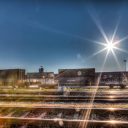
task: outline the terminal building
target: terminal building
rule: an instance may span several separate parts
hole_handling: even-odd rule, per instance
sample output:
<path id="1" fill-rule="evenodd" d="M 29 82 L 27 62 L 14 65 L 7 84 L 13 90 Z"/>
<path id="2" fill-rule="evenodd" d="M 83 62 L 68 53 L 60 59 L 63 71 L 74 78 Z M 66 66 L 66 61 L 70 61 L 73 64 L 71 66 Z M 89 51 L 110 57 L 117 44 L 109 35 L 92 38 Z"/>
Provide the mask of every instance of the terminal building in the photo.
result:
<path id="1" fill-rule="evenodd" d="M 0 85 L 14 85 L 24 82 L 25 78 L 25 69 L 2 69 L 4 70 L 0 70 Z"/>
<path id="2" fill-rule="evenodd" d="M 59 85 L 60 86 L 68 86 L 72 87 L 76 86 L 74 87 L 81 86 L 81 87 L 84 86 L 82 87 L 87 86 L 93 86 L 95 83 L 95 68 L 91 68 L 85 69 L 85 68 L 83 69 L 59 69 L 58 79 Z"/>

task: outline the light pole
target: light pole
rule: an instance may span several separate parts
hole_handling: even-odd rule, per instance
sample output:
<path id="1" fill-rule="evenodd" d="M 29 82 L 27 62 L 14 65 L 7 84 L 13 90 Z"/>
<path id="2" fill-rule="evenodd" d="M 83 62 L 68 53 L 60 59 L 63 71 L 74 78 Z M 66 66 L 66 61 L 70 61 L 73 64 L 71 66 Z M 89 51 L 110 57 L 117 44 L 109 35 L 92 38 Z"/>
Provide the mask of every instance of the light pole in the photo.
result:
<path id="1" fill-rule="evenodd" d="M 125 73 L 127 70 L 127 61 L 128 60 L 124 59 L 125 67 Z"/>

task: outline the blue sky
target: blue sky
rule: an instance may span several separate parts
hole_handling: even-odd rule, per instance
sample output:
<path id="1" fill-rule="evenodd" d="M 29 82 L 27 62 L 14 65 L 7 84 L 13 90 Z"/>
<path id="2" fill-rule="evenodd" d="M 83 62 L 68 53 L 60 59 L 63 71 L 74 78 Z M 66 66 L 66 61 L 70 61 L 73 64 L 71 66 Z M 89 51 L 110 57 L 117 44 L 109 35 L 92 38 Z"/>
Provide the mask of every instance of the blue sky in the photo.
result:
<path id="1" fill-rule="evenodd" d="M 119 21 L 119 27 L 115 38 L 122 38 L 128 35 L 128 3 L 124 1 L 112 2 L 91 1 L 85 2 L 81 0 L 79 1 L 75 1 L 71 0 L 67 1 L 63 1 L 31 0 L 11 1 L 0 1 L 0 64 L 0 68 L 25 68 L 29 71 L 34 71 L 38 70 L 39 66 L 43 65 L 46 71 L 53 71 L 57 72 L 58 68 L 82 68 L 95 67 L 97 71 L 101 70 L 102 63 L 105 57 L 106 51 L 102 52 L 102 53 L 92 57 L 94 53 L 103 48 L 99 45 L 91 42 L 90 40 L 103 41 L 103 37 L 98 28 L 96 24 L 94 19 L 98 20 L 102 26 L 108 37 L 111 36 L 118 21 Z M 115 51 L 116 55 L 121 66 L 120 69 L 111 53 L 109 55 L 104 68 L 105 71 L 124 70 L 123 58 L 127 58 L 128 54 L 119 51 Z M 120 47 L 126 50 L 128 49 L 127 39 L 120 43 Z"/>

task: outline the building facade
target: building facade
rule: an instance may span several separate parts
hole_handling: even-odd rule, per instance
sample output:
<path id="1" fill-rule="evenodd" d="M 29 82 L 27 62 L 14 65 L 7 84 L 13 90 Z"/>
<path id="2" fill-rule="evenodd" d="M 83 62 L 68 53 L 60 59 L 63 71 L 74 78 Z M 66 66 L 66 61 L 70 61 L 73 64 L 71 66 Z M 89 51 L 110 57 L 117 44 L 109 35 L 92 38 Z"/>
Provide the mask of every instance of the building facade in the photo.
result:
<path id="1" fill-rule="evenodd" d="M 35 72 L 27 73 L 27 82 L 29 82 L 29 84 L 36 84 L 49 85 L 56 84 L 56 82 L 54 72 L 44 72 L 44 70 L 42 66 L 40 67 L 38 72 Z"/>
<path id="2" fill-rule="evenodd" d="M 98 83 L 101 85 L 105 85 L 111 83 L 116 84 L 120 84 L 124 81 L 127 81 L 128 79 L 128 72 L 121 71 L 119 72 L 96 72 L 95 76 L 95 80 L 100 82 Z"/>
<path id="3" fill-rule="evenodd" d="M 95 81 L 95 68 L 92 68 L 88 69 L 60 69 L 59 71 L 58 78 L 59 86 L 72 86 L 70 87 L 76 86 L 74 87 L 79 86 L 90 86 L 94 85 Z"/>
<path id="4" fill-rule="evenodd" d="M 22 83 L 25 81 L 25 69 L 2 69 L 4 70 L 0 70 L 0 85 L 14 85 Z"/>

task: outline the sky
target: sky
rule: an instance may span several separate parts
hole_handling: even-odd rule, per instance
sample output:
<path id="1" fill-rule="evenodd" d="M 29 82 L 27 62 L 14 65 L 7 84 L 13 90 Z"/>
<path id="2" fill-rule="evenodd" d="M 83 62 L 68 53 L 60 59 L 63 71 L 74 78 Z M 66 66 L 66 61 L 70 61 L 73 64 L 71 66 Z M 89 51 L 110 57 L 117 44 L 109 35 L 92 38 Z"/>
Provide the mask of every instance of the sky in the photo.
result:
<path id="1" fill-rule="evenodd" d="M 101 69 L 105 71 L 111 71 L 124 70 L 124 64 L 123 60 L 128 58 L 128 52 L 127 54 L 128 45 L 128 41 L 127 37 L 128 33 L 128 3 L 125 1 L 105 1 L 103 2 L 99 0 L 94 1 L 72 0 L 8 0 L 4 1 L 0 0 L 0 68 L 25 68 L 29 72 L 34 71 L 38 71 L 38 68 L 42 65 L 46 71 L 52 71 L 57 72 L 61 68 L 96 68 L 96 71 L 100 71 Z M 117 59 L 115 59 L 112 53 L 109 53 L 103 68 L 103 65 L 107 51 L 108 50 L 103 51 L 102 53 L 94 54 L 104 47 L 94 42 L 96 41 L 105 42 L 103 35 L 100 28 L 104 31 L 108 38 L 111 38 L 117 24 L 118 24 L 118 28 L 115 36 L 115 40 L 119 40 L 126 37 L 122 42 L 118 44 L 120 48 L 126 50 L 124 51 L 114 49 Z"/>

